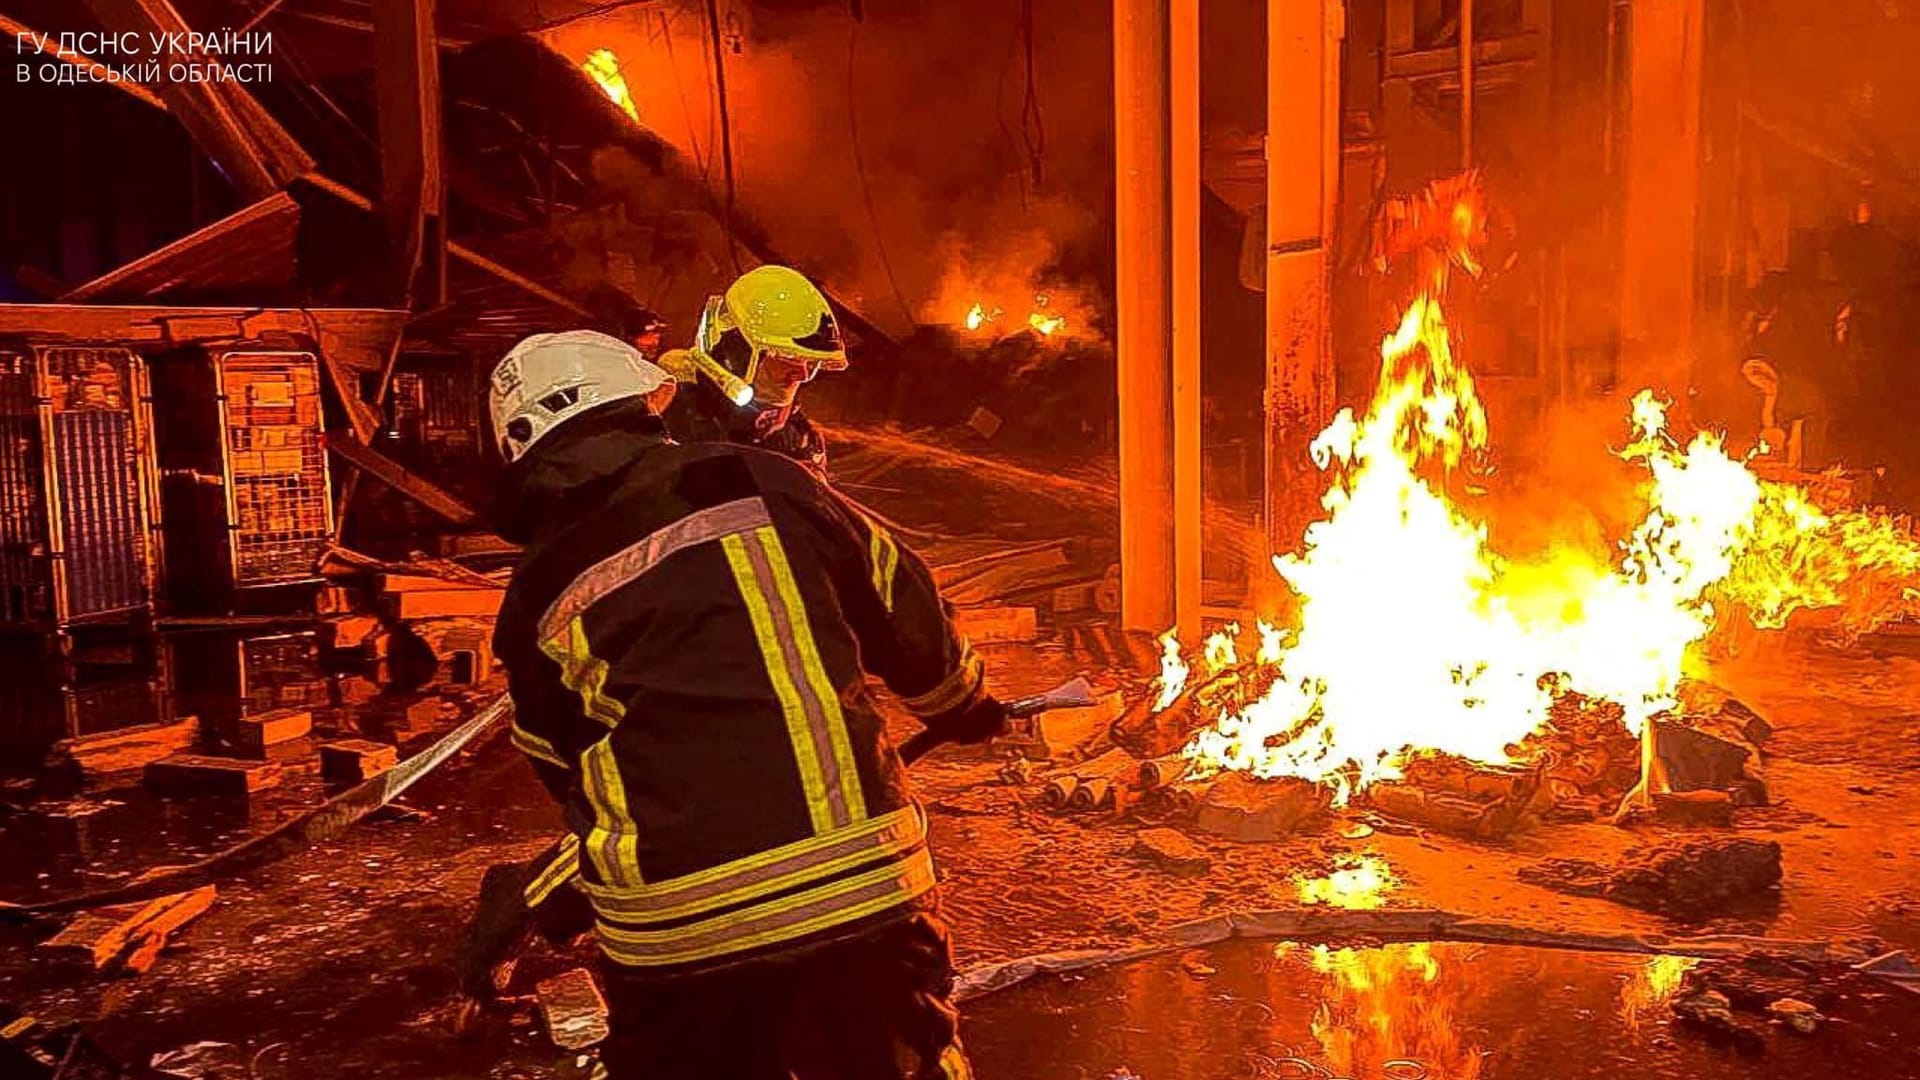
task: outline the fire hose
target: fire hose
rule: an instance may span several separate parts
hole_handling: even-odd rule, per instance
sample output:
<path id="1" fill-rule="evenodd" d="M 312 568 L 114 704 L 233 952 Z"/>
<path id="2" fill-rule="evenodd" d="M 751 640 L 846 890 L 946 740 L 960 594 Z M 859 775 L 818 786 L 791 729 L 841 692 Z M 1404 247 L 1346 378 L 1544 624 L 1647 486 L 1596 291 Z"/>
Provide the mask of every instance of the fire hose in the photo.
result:
<path id="1" fill-rule="evenodd" d="M 548 910 L 572 902 L 577 908 L 582 895 L 570 887 L 578 873 L 577 863 L 568 868 L 568 837 L 551 845 L 529 862 L 491 867 L 481 886 L 478 908 L 469 926 L 461 956 L 461 1001 L 455 1012 L 455 1031 L 470 1030 L 485 1000 L 497 993 L 510 976 L 518 956 L 531 942 Z M 1093 705 L 1090 683 L 1078 676 L 1046 692 L 1005 703 L 1009 720 L 1029 720 L 1050 710 Z M 905 740 L 898 749 L 899 758 L 909 766 L 946 741 L 936 729 L 926 729 Z M 557 933 L 547 929 L 549 936 L 572 936 L 572 926 Z M 570 921 L 574 916 L 561 915 L 559 921 Z"/>
<path id="2" fill-rule="evenodd" d="M 512 712 L 511 699 L 504 693 L 428 747 L 385 772 L 351 788 L 263 834 L 198 861 L 123 885 L 98 889 L 51 900 L 22 904 L 0 901 L 0 922 L 41 922 L 78 911 L 114 904 L 142 902 L 200 887 L 279 860 L 315 844 L 331 839 L 391 802 L 462 749 L 478 740 Z M 1050 709 L 1091 703 L 1086 680 L 1077 679 L 1045 693 L 1008 704 L 1009 717 L 1030 717 Z M 940 742 L 930 730 L 911 737 L 901 747 L 901 756 L 909 762 L 932 750 Z"/>
<path id="3" fill-rule="evenodd" d="M 425 749 L 396 766 L 337 795 L 269 831 L 199 861 L 123 885 L 30 904 L 0 903 L 0 921 L 37 922 L 72 912 L 112 904 L 141 902 L 195 888 L 279 860 L 309 846 L 335 837 L 388 804 L 459 751 L 478 740 L 512 711 L 508 695 L 500 694 L 477 713 Z"/>

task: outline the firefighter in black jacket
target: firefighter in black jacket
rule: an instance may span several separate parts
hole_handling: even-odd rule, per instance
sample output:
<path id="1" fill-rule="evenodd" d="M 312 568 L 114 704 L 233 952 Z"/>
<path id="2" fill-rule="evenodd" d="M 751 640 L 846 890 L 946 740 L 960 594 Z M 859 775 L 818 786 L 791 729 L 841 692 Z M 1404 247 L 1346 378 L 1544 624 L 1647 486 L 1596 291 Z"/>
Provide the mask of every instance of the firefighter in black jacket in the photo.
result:
<path id="1" fill-rule="evenodd" d="M 528 548 L 505 598 L 494 638 L 517 710 L 511 736 L 563 807 L 570 834 L 552 871 L 529 888 L 577 888 L 592 907 L 613 1031 L 603 1050 L 612 1077 L 838 1080 L 929 1080 L 969 1076 L 947 995 L 951 977 L 944 927 L 936 915 L 925 818 L 884 735 L 863 674 L 876 674 L 932 729 L 958 741 L 984 740 L 1005 728 L 1005 710 L 985 691 L 981 662 L 954 629 L 925 565 L 793 461 L 746 446 L 673 444 L 657 415 L 672 386 L 668 376 L 616 338 L 586 331 L 528 338 L 497 367 L 492 380 L 492 421 L 508 466 L 500 528 Z"/>

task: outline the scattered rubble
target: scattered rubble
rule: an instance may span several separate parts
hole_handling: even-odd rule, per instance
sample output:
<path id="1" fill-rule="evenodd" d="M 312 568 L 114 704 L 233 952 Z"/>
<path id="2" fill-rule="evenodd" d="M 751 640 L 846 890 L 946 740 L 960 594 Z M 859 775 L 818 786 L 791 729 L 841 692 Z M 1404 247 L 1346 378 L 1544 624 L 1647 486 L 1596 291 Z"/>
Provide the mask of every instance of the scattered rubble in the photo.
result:
<path id="1" fill-rule="evenodd" d="M 1477 764 L 1451 755 L 1429 754 L 1407 763 L 1403 780 L 1376 783 L 1365 791 L 1365 800 L 1375 811 L 1454 835 L 1481 839 L 1502 838 L 1523 830 L 1540 820 L 1536 800 L 1546 798 L 1539 770 Z"/>
<path id="2" fill-rule="evenodd" d="M 1211 861 L 1205 852 L 1182 832 L 1167 827 L 1156 827 L 1143 830 L 1137 834 L 1131 853 L 1134 858 L 1179 876 L 1201 876 L 1211 871 Z"/>
<path id="3" fill-rule="evenodd" d="M 1200 799 L 1194 825 L 1202 831 L 1240 842 L 1271 842 L 1287 838 L 1303 824 L 1322 815 L 1331 807 L 1332 793 L 1326 786 L 1292 776 L 1258 780 L 1241 773 L 1229 773 L 1218 778 Z"/>
<path id="4" fill-rule="evenodd" d="M 956 629 L 975 644 L 1032 642 L 1038 634 L 1036 609 L 1030 606 L 962 607 L 954 612 L 953 621 Z"/>
<path id="5" fill-rule="evenodd" d="M 583 1050 L 604 1040 L 610 1032 L 606 1003 L 591 972 L 583 968 L 576 968 L 540 982 L 536 988 L 536 995 L 543 1021 L 554 1044 L 562 1049 Z"/>
<path id="6" fill-rule="evenodd" d="M 1518 871 L 1521 880 L 1572 895 L 1601 897 L 1623 904 L 1690 921 L 1704 919 L 1775 900 L 1782 875 L 1779 843 L 1737 837 L 1691 836 L 1669 839 L 1629 849 L 1612 868 L 1583 859 L 1547 859 Z"/>
<path id="7" fill-rule="evenodd" d="M 93 970 L 105 973 L 125 972 L 139 974 L 149 971 L 172 933 L 210 909 L 216 895 L 216 887 L 208 885 L 193 890 L 159 898 L 142 905 L 123 905 L 86 912 L 73 920 L 58 934 L 40 945 L 49 956 L 84 960 Z"/>
<path id="8" fill-rule="evenodd" d="M 1731 1046 L 1743 1054 L 1756 1055 L 1765 1051 L 1765 1032 L 1763 1027 L 1752 1019 L 1735 1015 L 1726 996 L 1716 991 L 1707 990 L 1690 994 L 1684 993 L 1673 1000 L 1670 1006 L 1679 1028 L 1698 1033 L 1713 1043 Z"/>

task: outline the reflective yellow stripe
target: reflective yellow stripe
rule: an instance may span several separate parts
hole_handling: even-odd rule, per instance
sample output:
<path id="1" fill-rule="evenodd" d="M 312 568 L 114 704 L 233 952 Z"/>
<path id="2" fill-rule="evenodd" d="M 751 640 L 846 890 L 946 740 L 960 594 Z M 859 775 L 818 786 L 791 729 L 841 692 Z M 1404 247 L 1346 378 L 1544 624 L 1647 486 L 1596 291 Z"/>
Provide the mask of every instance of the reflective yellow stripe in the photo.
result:
<path id="1" fill-rule="evenodd" d="M 624 706 L 604 695 L 604 685 L 608 672 L 607 663 L 593 655 L 581 617 L 574 617 L 542 643 L 542 650 L 562 667 L 562 683 L 580 695 L 584 714 L 610 727 L 615 726 L 624 715 Z"/>
<path id="2" fill-rule="evenodd" d="M 733 571 L 737 586 L 748 609 L 772 687 L 781 704 L 808 808 L 813 831 L 817 833 L 829 832 L 834 826 L 832 812 L 827 802 L 825 782 L 815 750 L 806 708 L 787 666 L 784 648 L 775 628 L 768 597 L 762 591 L 742 537 L 733 535 L 722 538 L 721 544 Z"/>
<path id="3" fill-rule="evenodd" d="M 567 764 L 558 751 L 550 742 L 522 728 L 516 721 L 510 727 L 510 738 L 514 745 L 529 756 L 566 769 Z"/>
<path id="4" fill-rule="evenodd" d="M 614 961 L 633 966 L 653 966 L 693 962 L 793 940 L 897 907 L 927 892 L 935 883 L 931 858 L 924 847 L 904 860 L 751 908 L 666 930 L 630 930 L 601 919 L 597 927 L 603 951 Z"/>
<path id="5" fill-rule="evenodd" d="M 898 548 L 889 532 L 870 516 L 862 513 L 860 517 L 869 530 L 869 555 L 872 580 L 876 592 L 888 612 L 893 611 L 893 583 L 898 564 Z"/>
<path id="6" fill-rule="evenodd" d="M 599 740 L 582 755 L 583 789 L 594 812 L 595 822 L 585 839 L 585 847 L 602 880 L 614 885 L 638 886 L 641 882 L 637 859 L 637 826 L 626 807 L 626 794 L 613 753 L 610 736 Z"/>
<path id="7" fill-rule="evenodd" d="M 568 835 L 563 840 L 554 860 L 525 888 L 523 896 L 528 907 L 540 905 L 555 888 L 578 873 L 580 841 L 577 836 Z"/>
<path id="8" fill-rule="evenodd" d="M 973 1076 L 968 1060 L 956 1037 L 955 1041 L 948 1046 L 942 1053 L 938 1063 L 946 1080 L 972 1080 Z"/>
<path id="9" fill-rule="evenodd" d="M 856 825 L 706 871 L 634 889 L 618 889 L 588 884 L 582 886 L 603 915 L 629 922 L 655 922 L 682 918 L 749 902 L 758 897 L 781 894 L 882 858 L 897 858 L 925 842 L 926 822 L 917 807 L 909 806 Z"/>
<path id="10" fill-rule="evenodd" d="M 927 717 L 938 716 L 963 706 L 980 689 L 984 676 L 984 664 L 964 637 L 961 642 L 961 655 L 955 669 L 935 687 L 923 694 L 908 698 L 903 702 L 916 716 Z"/>
<path id="11" fill-rule="evenodd" d="M 807 618 L 804 602 L 777 533 L 769 526 L 759 531 L 782 599 L 789 613 L 808 682 L 820 705 L 836 767 L 836 777 L 851 821 L 860 821 L 867 817 L 864 797 L 850 740 L 837 691 L 827 674 Z"/>
<path id="12" fill-rule="evenodd" d="M 10 1040 L 34 1026 L 37 1020 L 31 1016 L 21 1016 L 11 1023 L 0 1029 L 0 1039 Z"/>

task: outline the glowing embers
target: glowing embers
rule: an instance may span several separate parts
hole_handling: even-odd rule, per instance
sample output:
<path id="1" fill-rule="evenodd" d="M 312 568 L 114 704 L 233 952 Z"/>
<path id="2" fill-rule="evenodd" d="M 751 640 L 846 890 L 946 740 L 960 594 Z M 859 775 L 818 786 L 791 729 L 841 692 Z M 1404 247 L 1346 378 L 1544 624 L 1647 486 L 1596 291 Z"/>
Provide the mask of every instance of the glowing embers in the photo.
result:
<path id="1" fill-rule="evenodd" d="M 1052 299 L 1047 293 L 1034 296 L 1033 307 L 1023 324 L 1042 338 L 1051 338 L 1068 328 L 1067 316 L 1052 308 Z M 998 336 L 1004 332 L 999 327 L 1005 312 L 1004 308 L 976 300 L 967 309 L 959 323 L 970 333 L 991 333 Z"/>
<path id="2" fill-rule="evenodd" d="M 600 48 L 592 51 L 582 63 L 580 68 L 599 86 L 603 93 L 633 121 L 639 122 L 638 107 L 632 96 L 622 71 L 619 57 L 612 49 Z"/>

